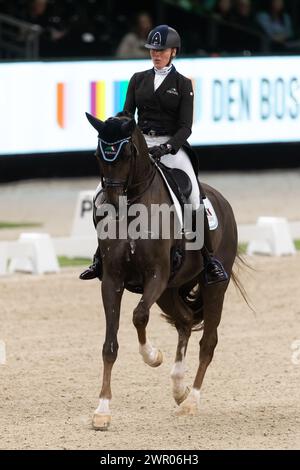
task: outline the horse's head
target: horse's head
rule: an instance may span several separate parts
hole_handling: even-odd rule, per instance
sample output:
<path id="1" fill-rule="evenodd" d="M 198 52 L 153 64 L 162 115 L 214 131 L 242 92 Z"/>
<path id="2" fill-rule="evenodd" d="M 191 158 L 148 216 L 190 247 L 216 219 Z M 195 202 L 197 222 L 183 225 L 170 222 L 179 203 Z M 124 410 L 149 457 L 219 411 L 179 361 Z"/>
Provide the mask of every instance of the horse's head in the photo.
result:
<path id="1" fill-rule="evenodd" d="M 126 116 L 110 118 L 103 122 L 86 112 L 87 118 L 92 126 L 98 131 L 98 145 L 96 153 L 100 166 L 100 171 L 103 187 L 107 194 L 107 200 L 112 202 L 113 204 L 117 203 L 119 196 L 126 194 L 127 188 L 132 177 L 132 162 L 134 154 L 136 150 L 132 140 L 132 135 L 136 127 L 135 120 Z"/>

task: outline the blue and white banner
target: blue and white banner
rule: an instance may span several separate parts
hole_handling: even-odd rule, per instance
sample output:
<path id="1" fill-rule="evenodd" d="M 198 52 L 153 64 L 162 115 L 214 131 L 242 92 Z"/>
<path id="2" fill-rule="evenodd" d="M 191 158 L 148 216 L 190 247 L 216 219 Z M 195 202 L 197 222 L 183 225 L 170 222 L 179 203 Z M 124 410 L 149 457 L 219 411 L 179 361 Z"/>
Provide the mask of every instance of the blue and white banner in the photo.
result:
<path id="1" fill-rule="evenodd" d="M 0 155 L 94 150 L 96 143 L 95 133 L 85 118 L 86 111 L 102 119 L 106 119 L 122 109 L 129 80 L 133 73 L 150 68 L 151 60 L 102 61 L 4 63 L 0 64 Z M 195 93 L 193 131 L 189 141 L 194 146 L 210 145 L 287 142 L 300 142 L 300 56 L 285 57 L 233 58 L 202 58 L 176 59 L 175 64 L 178 71 L 192 80 Z"/>

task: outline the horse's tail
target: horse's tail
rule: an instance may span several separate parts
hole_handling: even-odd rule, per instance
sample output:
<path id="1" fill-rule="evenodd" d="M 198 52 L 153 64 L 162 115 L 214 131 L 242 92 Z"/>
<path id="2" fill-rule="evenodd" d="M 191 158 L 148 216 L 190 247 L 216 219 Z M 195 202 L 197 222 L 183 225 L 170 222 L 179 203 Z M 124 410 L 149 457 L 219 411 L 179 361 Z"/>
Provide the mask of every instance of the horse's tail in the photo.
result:
<path id="1" fill-rule="evenodd" d="M 253 313 L 255 313 L 255 311 L 251 304 L 251 301 L 238 275 L 234 269 L 233 269 L 231 274 L 231 278 L 235 286 L 240 293 L 246 303 Z M 235 264 L 238 268 L 246 268 L 251 270 L 255 270 L 254 269 L 249 263 L 247 263 L 240 252 L 238 252 L 235 260 Z"/>

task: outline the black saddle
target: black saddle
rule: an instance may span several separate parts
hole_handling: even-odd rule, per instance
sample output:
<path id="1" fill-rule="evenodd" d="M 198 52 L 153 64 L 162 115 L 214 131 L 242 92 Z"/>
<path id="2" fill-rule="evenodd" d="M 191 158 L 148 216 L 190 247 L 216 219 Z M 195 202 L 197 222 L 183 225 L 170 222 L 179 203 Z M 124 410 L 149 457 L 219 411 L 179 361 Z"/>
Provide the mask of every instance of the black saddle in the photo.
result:
<path id="1" fill-rule="evenodd" d="M 182 207 L 186 204 L 190 195 L 192 191 L 192 184 L 189 176 L 182 170 L 175 168 L 170 168 L 159 162 L 158 164 L 165 176 L 168 183 L 178 199 Z"/>

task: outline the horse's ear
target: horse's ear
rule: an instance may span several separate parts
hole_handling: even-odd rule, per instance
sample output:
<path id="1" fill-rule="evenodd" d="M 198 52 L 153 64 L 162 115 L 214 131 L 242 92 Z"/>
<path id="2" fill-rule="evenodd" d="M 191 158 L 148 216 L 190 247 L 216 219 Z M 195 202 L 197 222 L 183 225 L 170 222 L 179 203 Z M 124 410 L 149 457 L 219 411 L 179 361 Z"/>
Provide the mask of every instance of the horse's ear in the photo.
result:
<path id="1" fill-rule="evenodd" d="M 131 135 L 134 130 L 136 126 L 136 123 L 134 118 L 133 118 L 129 120 L 124 122 L 121 127 L 122 127 L 122 132 L 127 136 Z"/>
<path id="2" fill-rule="evenodd" d="M 104 124 L 103 121 L 100 120 L 96 118 L 90 114 L 86 112 L 86 116 L 91 125 L 100 133 L 103 128 Z"/>

